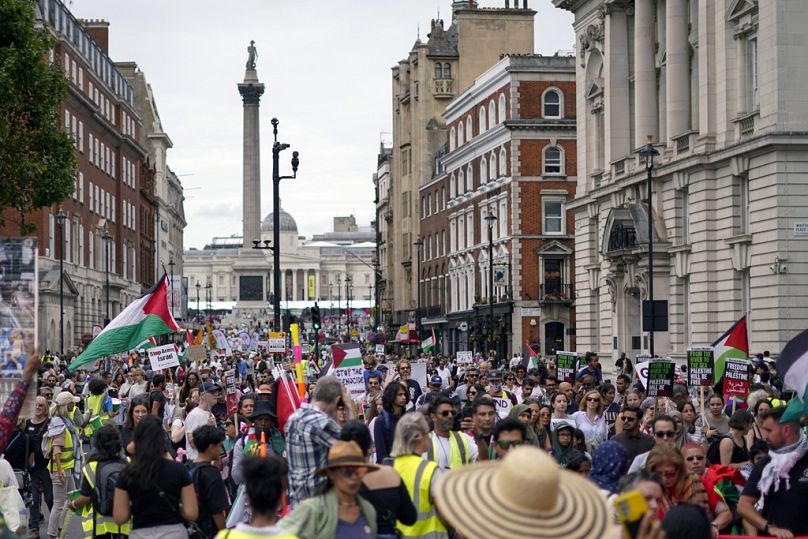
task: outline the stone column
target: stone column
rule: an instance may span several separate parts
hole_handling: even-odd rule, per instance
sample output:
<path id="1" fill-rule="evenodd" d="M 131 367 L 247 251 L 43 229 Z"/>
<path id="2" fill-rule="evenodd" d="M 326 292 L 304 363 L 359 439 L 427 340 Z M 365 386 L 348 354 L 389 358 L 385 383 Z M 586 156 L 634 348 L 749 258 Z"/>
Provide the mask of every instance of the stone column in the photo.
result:
<path id="1" fill-rule="evenodd" d="M 255 69 L 248 67 L 245 73 L 244 82 L 237 85 L 243 100 L 243 253 L 259 253 L 250 249 L 253 240 L 260 239 L 260 134 L 259 103 L 265 88 L 263 83 L 259 82 Z"/>
<path id="2" fill-rule="evenodd" d="M 294 269 L 296 270 L 292 270 L 292 284 L 293 282 L 291 299 L 294 300 L 302 299 L 298 297 L 298 270 Z"/>
<path id="3" fill-rule="evenodd" d="M 688 8 L 686 0 L 666 0 L 666 62 L 667 134 L 667 140 L 671 141 L 673 137 L 681 134 L 690 128 L 690 84 L 688 26 Z"/>
<path id="4" fill-rule="evenodd" d="M 605 157 L 604 168 L 608 167 L 609 163 L 617 159 L 627 156 L 631 153 L 631 147 L 629 121 L 629 77 L 627 57 L 628 57 L 628 35 L 626 15 L 624 11 L 615 10 L 608 13 L 605 20 L 605 76 L 605 89 L 608 100 L 608 105 L 605 110 L 605 127 L 603 133 L 606 137 L 605 146 Z M 639 146 L 639 142 L 634 145 Z"/>
<path id="5" fill-rule="evenodd" d="M 635 84 L 635 146 L 639 146 L 644 143 L 646 136 L 650 135 L 657 140 L 657 106 L 656 83 L 654 28 L 654 17 L 655 3 L 648 0 L 644 0 L 635 3 L 635 19 L 634 38 L 635 70 L 634 74 Z"/>

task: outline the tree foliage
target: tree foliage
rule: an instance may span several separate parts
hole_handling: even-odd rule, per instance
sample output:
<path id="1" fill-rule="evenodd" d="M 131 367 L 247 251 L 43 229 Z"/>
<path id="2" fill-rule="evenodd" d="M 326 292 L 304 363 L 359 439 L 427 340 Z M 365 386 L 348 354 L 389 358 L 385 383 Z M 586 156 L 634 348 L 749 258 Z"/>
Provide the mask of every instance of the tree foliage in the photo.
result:
<path id="1" fill-rule="evenodd" d="M 35 25 L 35 0 L 0 0 L 0 213 L 10 208 L 19 212 L 21 220 L 35 209 L 52 205 L 65 199 L 73 192 L 76 170 L 76 162 L 73 139 L 60 127 L 59 103 L 67 96 L 67 80 L 59 65 L 48 63 L 48 53 L 54 42 L 46 30 Z"/>

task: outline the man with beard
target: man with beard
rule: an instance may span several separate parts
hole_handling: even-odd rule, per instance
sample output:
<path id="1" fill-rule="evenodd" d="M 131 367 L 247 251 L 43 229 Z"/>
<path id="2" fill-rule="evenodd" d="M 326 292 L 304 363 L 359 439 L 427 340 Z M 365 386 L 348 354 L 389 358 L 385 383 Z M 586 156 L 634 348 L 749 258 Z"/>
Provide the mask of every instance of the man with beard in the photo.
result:
<path id="1" fill-rule="evenodd" d="M 456 469 L 470 462 L 476 462 L 478 454 L 478 449 L 472 438 L 466 434 L 453 429 L 457 412 L 452 400 L 444 395 L 439 395 L 433 401 L 430 407 L 429 415 L 433 426 L 433 431 L 430 435 L 431 442 L 427 454 L 427 458 L 436 462 L 442 470 Z"/>

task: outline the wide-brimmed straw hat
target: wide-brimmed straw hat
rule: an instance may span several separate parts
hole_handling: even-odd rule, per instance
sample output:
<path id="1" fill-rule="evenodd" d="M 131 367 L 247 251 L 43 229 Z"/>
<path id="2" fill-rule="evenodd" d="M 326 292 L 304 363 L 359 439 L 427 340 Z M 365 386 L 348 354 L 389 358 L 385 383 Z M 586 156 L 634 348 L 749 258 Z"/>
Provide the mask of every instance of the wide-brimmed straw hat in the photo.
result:
<path id="1" fill-rule="evenodd" d="M 347 466 L 354 466 L 365 467 L 369 470 L 377 470 L 379 466 L 366 462 L 365 457 L 361 449 L 357 443 L 353 441 L 335 441 L 329 450 L 326 465 L 316 470 L 315 475 L 324 475 L 328 469 Z"/>
<path id="2" fill-rule="evenodd" d="M 546 452 L 534 447 L 523 446 L 511 450 L 503 460 L 473 464 L 446 473 L 438 483 L 435 499 L 438 511 L 445 520 L 469 539 L 489 539 L 525 537 L 538 538 L 591 539 L 605 537 L 611 526 L 606 500 L 599 492 L 596 486 L 578 474 L 562 470 Z"/>

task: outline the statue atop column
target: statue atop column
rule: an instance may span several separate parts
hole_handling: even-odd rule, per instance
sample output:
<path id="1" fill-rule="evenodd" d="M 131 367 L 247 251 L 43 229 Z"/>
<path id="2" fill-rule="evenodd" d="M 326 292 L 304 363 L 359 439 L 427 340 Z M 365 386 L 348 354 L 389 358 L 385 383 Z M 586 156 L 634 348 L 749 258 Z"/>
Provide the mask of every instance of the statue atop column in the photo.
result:
<path id="1" fill-rule="evenodd" d="M 248 59 L 246 63 L 246 68 L 249 70 L 256 70 L 256 65 L 255 61 L 257 57 L 257 50 L 254 44 L 254 40 L 251 40 L 248 49 Z"/>

